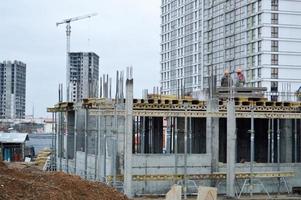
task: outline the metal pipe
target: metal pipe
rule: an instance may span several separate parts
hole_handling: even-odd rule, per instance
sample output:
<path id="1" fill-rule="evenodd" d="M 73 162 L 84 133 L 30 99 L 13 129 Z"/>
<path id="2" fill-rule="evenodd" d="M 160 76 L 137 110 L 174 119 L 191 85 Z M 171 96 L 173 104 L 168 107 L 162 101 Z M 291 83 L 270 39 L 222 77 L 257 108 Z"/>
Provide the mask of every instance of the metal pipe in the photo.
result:
<path id="1" fill-rule="evenodd" d="M 118 148 L 118 127 L 117 110 L 117 106 L 115 101 L 114 108 L 114 130 L 113 135 L 114 133 L 113 140 L 113 185 L 115 188 L 116 184 L 116 169 L 117 171 L 116 166 L 117 166 L 116 164 Z M 118 97 L 120 96 L 118 93 Z M 119 89 L 118 92 L 119 94 Z"/>
<path id="2" fill-rule="evenodd" d="M 106 124 L 107 126 L 106 120 L 106 116 L 104 116 L 104 128 L 103 143 L 103 178 L 105 183 L 106 181 L 106 152 L 107 146 L 106 148 L 107 144 L 106 146 L 107 141 L 107 137 L 106 137 L 107 135 L 106 134 L 107 130 L 106 127 L 107 129 Z"/>
<path id="3" fill-rule="evenodd" d="M 189 121 L 189 154 L 192 154 L 192 119 L 190 116 Z"/>
<path id="4" fill-rule="evenodd" d="M 117 186 L 116 185 L 116 148 L 117 144 L 116 146 L 117 142 L 115 137 L 114 135 L 112 139 L 113 141 L 113 145 L 112 143 L 113 149 L 112 153 L 113 161 L 112 160 L 113 171 L 112 169 L 113 173 L 112 173 L 113 175 L 113 187 Z"/>
<path id="5" fill-rule="evenodd" d="M 294 162 L 297 163 L 297 138 L 298 140 L 297 133 L 297 119 L 295 119 L 294 122 Z"/>
<path id="6" fill-rule="evenodd" d="M 101 158 L 101 147 L 102 149 L 101 140 L 101 120 L 100 115 L 96 116 L 98 117 L 97 121 L 98 127 L 97 131 L 98 133 L 97 132 L 98 138 L 98 142 L 97 140 L 98 144 L 98 180 L 101 181 L 102 181 L 101 178 L 100 173 L 101 175 L 101 162 L 102 162 L 100 158 Z M 98 109 L 100 112 L 100 107 Z"/>
<path id="7" fill-rule="evenodd" d="M 57 171 L 57 156 L 58 156 L 57 152 L 58 154 L 57 150 L 58 140 L 57 142 L 58 138 L 57 135 L 58 133 L 57 114 L 56 112 L 54 115 L 54 119 L 55 127 L 54 125 L 55 133 L 55 137 L 54 135 L 55 139 L 55 145 L 54 143 L 55 147 L 54 149 L 55 153 L 54 151 L 55 159 L 55 171 Z"/>
<path id="8" fill-rule="evenodd" d="M 85 115 L 84 130 L 84 146 L 85 154 L 84 169 L 84 175 L 86 180 L 87 178 L 87 166 L 88 154 L 87 150 L 88 151 L 87 147 L 88 147 L 87 141 L 88 133 L 88 112 L 89 112 L 87 108 L 85 110 Z"/>
<path id="9" fill-rule="evenodd" d="M 251 150 L 250 154 L 251 152 L 250 159 L 250 174 L 251 172 L 250 177 L 250 195 L 252 198 L 253 194 L 253 177 L 254 173 L 253 175 L 254 161 L 254 141 L 255 137 L 254 124 L 254 108 L 252 108 L 251 111 L 251 127 L 250 134 Z"/>
<path id="10" fill-rule="evenodd" d="M 185 119 L 184 124 L 184 189 L 183 187 L 184 195 L 184 200 L 188 199 L 187 198 L 187 116 L 185 116 L 184 121 Z M 187 107 L 185 112 L 186 114 L 187 112 Z"/>
<path id="11" fill-rule="evenodd" d="M 75 109 L 74 112 L 74 173 L 76 176 L 77 172 L 77 154 L 76 156 L 77 152 L 77 109 Z"/>
<path id="12" fill-rule="evenodd" d="M 95 155 L 94 170 L 94 179 L 96 182 L 97 178 L 97 171 L 98 155 L 98 136 L 97 131 L 93 131 L 94 133 L 94 147 Z M 97 128 L 98 130 L 98 125 L 99 125 L 97 122 Z"/>
<path id="13" fill-rule="evenodd" d="M 63 146 L 63 139 L 62 128 L 63 124 L 62 120 L 63 120 L 62 112 L 60 112 L 60 117 L 59 122 L 60 126 L 59 126 L 60 142 L 60 171 L 62 171 L 62 154 L 63 150 L 62 152 Z"/>
<path id="14" fill-rule="evenodd" d="M 271 135 L 271 154 L 272 152 L 271 158 L 271 162 L 274 163 L 274 162 L 275 154 L 274 156 L 275 152 L 274 145 L 275 147 L 274 141 L 274 137 L 275 139 L 274 134 L 274 120 L 273 118 L 271 122 L 272 122 L 271 126 L 272 124 Z"/>
<path id="15" fill-rule="evenodd" d="M 178 168 L 177 170 L 178 164 L 178 160 L 177 156 L 178 152 L 178 142 L 177 137 L 178 133 L 177 122 L 178 118 L 176 116 L 175 118 L 175 139 L 174 143 L 175 155 L 175 167 L 174 165 L 175 169 L 175 175 L 179 174 L 178 173 Z M 175 182 L 176 184 L 176 179 Z"/>
<path id="16" fill-rule="evenodd" d="M 170 146 L 171 142 L 171 117 L 167 117 L 167 122 L 166 137 L 166 153 L 169 154 L 171 153 L 171 147 L 170 149 L 171 144 Z"/>
<path id="17" fill-rule="evenodd" d="M 280 170 L 280 128 L 279 119 L 277 119 L 277 168 L 279 172 Z M 280 178 L 278 178 L 278 194 L 280 194 L 280 187 L 281 181 L 280 183 Z"/>
<path id="18" fill-rule="evenodd" d="M 68 120 L 69 114 L 67 110 L 66 115 L 66 119 L 65 128 L 66 132 L 64 137 L 66 138 L 66 158 L 65 156 L 66 160 L 66 172 L 69 173 L 69 157 L 68 159 L 69 151 L 69 147 L 68 149 L 69 141 L 68 143 L 69 137 L 69 127 L 68 123 L 69 119 Z"/>
<path id="19" fill-rule="evenodd" d="M 270 128 L 271 119 L 268 119 L 268 151 L 267 158 L 267 162 L 270 163 L 271 158 L 269 157 L 271 157 L 270 153 L 271 155 L 271 149 L 270 151 L 271 146 L 270 141 L 271 143 L 271 129 L 270 131 L 271 126 Z"/>
<path id="20" fill-rule="evenodd" d="M 145 152 L 145 119 L 146 121 L 145 116 L 143 116 L 142 119 L 142 130 L 141 145 L 141 153 L 144 154 Z"/>
<path id="21" fill-rule="evenodd" d="M 51 140 L 51 146 L 52 150 L 51 159 L 51 163 L 50 170 L 53 171 L 54 161 L 55 160 L 54 157 L 55 156 L 54 151 L 55 153 L 54 149 L 54 145 L 56 141 L 54 140 L 55 138 L 55 132 L 54 121 L 54 117 L 55 113 L 52 113 L 52 122 L 51 126 L 52 132 L 51 137 L 52 135 Z"/>

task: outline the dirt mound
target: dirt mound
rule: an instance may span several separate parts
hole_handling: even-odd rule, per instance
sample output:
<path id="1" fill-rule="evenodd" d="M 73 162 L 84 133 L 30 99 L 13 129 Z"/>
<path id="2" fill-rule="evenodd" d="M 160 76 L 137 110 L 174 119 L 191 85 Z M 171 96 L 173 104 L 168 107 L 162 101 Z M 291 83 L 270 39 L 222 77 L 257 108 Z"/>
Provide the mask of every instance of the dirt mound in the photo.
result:
<path id="1" fill-rule="evenodd" d="M 129 200 L 124 195 L 102 183 L 91 182 L 83 180 L 76 176 L 66 174 L 58 172 L 44 172 L 35 170 L 23 169 L 8 169 L 4 163 L 0 162 L 0 199 L 13 200 L 33 200 L 37 199 L 50 200 L 86 200 L 84 199 L 93 200 Z"/>

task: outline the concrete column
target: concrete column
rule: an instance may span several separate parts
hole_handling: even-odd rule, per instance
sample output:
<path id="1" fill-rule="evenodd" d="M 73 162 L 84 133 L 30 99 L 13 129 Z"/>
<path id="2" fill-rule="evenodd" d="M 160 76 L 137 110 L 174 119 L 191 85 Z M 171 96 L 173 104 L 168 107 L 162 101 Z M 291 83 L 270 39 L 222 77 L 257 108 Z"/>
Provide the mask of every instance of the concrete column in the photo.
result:
<path id="1" fill-rule="evenodd" d="M 227 185 L 226 192 L 228 197 L 233 198 L 235 197 L 235 172 L 236 152 L 236 128 L 235 107 L 235 103 L 233 100 L 229 100 L 228 104 L 227 105 Z"/>
<path id="2" fill-rule="evenodd" d="M 69 131 L 68 127 L 69 125 L 69 120 L 68 122 L 69 116 L 69 112 L 67 112 L 69 111 L 65 112 L 65 123 L 64 127 L 65 125 L 63 132 L 64 132 L 62 138 L 63 136 L 64 143 L 63 150 L 64 148 L 63 155 L 64 159 L 65 157 L 65 162 L 66 166 L 64 168 L 65 172 L 68 173 L 69 173 L 69 169 L 68 162 L 69 164 L 68 158 L 69 148 L 68 150 L 69 143 L 68 139 Z"/>
<path id="3" fill-rule="evenodd" d="M 171 117 L 167 117 L 166 121 L 167 120 L 166 136 L 166 153 L 169 153 L 167 154 L 171 153 L 170 149 L 171 151 Z"/>
<path id="4" fill-rule="evenodd" d="M 85 153 L 84 168 L 84 176 L 86 180 L 87 178 L 87 170 L 88 154 L 88 146 L 87 142 L 88 136 L 88 126 L 89 128 L 88 124 L 89 118 L 88 120 L 89 115 L 88 117 L 88 111 L 89 113 L 88 109 L 85 109 L 85 118 L 84 133 L 84 149 Z"/>
<path id="5" fill-rule="evenodd" d="M 133 127 L 133 84 L 132 73 L 132 69 L 128 69 L 128 71 L 126 83 L 126 106 L 125 110 L 126 114 L 125 137 L 125 145 L 124 166 L 124 193 L 128 196 L 126 197 L 131 198 L 133 197 L 132 190 L 132 145 L 133 135 L 132 131 Z"/>
<path id="6" fill-rule="evenodd" d="M 219 118 L 211 117 L 207 117 L 206 131 L 207 145 L 206 144 L 207 153 L 211 154 L 211 172 L 216 172 L 218 171 L 219 153 Z M 216 99 L 212 99 L 208 101 L 207 112 L 218 112 L 218 100 Z"/>
<path id="7" fill-rule="evenodd" d="M 290 119 L 285 119 L 283 120 L 282 121 L 282 130 L 280 136 L 280 153 L 281 151 L 280 158 L 281 162 L 290 163 L 292 163 L 293 160 L 291 159 L 293 158 L 292 154 L 293 150 L 292 145 L 293 131 L 292 120 Z"/>
<path id="8" fill-rule="evenodd" d="M 77 155 L 76 151 L 77 153 L 77 130 L 78 132 L 77 123 L 77 119 L 78 121 L 77 115 L 78 111 L 77 113 L 77 108 L 75 108 L 74 113 L 74 149 L 73 153 L 74 161 L 74 173 L 76 176 L 77 172 L 77 158 L 76 153 Z"/>

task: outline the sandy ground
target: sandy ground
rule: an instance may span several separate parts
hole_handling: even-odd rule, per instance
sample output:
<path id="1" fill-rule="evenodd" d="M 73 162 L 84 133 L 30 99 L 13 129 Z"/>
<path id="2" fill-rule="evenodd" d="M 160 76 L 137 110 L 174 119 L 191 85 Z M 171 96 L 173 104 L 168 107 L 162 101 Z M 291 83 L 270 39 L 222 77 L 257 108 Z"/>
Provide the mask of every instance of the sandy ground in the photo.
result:
<path id="1" fill-rule="evenodd" d="M 27 166 L 19 163 L 7 165 L 0 161 L 0 200 L 35 200 L 39 199 L 48 200 L 115 200 L 129 200 L 124 195 L 102 183 L 91 182 L 80 179 L 79 177 L 59 172 L 44 172 L 34 166 Z"/>

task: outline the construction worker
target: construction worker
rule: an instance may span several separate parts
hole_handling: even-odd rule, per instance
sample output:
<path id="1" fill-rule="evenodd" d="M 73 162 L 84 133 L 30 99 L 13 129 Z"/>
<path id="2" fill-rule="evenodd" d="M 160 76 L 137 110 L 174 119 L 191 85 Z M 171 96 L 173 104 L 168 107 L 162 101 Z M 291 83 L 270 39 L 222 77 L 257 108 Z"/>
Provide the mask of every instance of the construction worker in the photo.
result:
<path id="1" fill-rule="evenodd" d="M 229 73 L 229 71 L 227 68 L 224 72 L 224 75 L 221 80 L 221 87 L 229 87 L 233 85 L 233 81 Z"/>
<path id="2" fill-rule="evenodd" d="M 245 83 L 245 78 L 243 74 L 241 69 L 239 67 L 236 71 L 236 79 L 235 86 L 238 87 L 243 87 Z"/>

